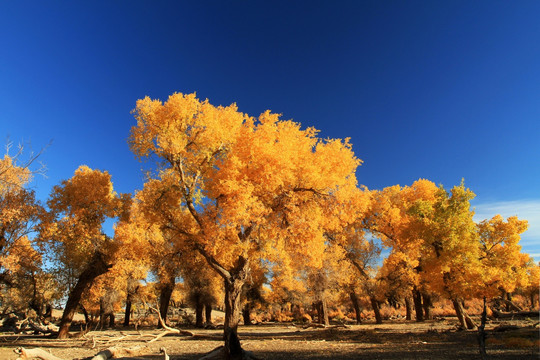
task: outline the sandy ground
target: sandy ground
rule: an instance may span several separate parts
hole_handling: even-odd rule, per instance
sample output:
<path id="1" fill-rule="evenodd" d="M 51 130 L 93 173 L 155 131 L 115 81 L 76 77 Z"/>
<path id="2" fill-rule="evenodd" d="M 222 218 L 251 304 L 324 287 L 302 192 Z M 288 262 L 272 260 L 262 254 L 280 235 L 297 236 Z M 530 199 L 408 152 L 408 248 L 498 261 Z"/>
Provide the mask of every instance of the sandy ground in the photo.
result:
<path id="1" fill-rule="evenodd" d="M 476 331 L 458 331 L 455 319 L 450 318 L 419 323 L 402 321 L 389 322 L 379 325 L 371 323 L 349 326 L 348 328 L 306 329 L 289 324 L 268 324 L 249 326 L 240 326 L 239 333 L 243 347 L 262 359 L 450 359 L 480 359 Z M 119 328 L 114 330 L 92 331 L 80 339 L 58 340 L 45 337 L 41 335 L 16 335 L 9 333 L 0 333 L 0 359 L 16 359 L 13 349 L 20 347 L 31 348 L 40 347 L 63 359 L 83 359 L 95 355 L 98 351 L 113 346 L 125 348 L 141 347 L 135 355 L 139 359 L 164 359 L 159 353 L 159 348 L 164 347 L 172 359 L 197 359 L 206 353 L 221 345 L 222 330 L 189 329 L 197 335 L 193 337 L 173 335 L 166 336 L 150 344 L 149 341 L 162 331 L 151 327 L 136 332 L 133 328 Z M 489 359 L 539 359 L 539 332 L 534 320 L 490 322 L 488 326 L 487 350 Z M 517 325 L 522 329 L 502 332 L 495 332 L 494 328 L 501 325 Z"/>

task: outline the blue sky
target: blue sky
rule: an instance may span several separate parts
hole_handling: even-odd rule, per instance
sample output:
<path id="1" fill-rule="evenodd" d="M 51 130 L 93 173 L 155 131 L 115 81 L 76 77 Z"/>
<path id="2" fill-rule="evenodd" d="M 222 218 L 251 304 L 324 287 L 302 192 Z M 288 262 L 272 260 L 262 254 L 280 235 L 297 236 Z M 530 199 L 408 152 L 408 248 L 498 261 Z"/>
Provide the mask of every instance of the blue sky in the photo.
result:
<path id="1" fill-rule="evenodd" d="M 462 180 L 478 195 L 473 203 L 481 219 L 501 212 L 504 216 L 517 215 L 530 221 L 530 229 L 523 237 L 524 250 L 540 258 L 540 23 L 540 1 L 336 1 L 201 1 L 197 2 L 163 1 L 5 1 L 0 4 L 0 137 L 30 144 L 36 151 L 53 141 L 40 158 L 48 167 L 47 178 L 37 178 L 33 185 L 41 199 L 47 198 L 52 186 L 71 176 L 80 163 L 111 172 L 117 192 L 131 192 L 142 187 L 141 165 L 130 152 L 126 141 L 134 121 L 131 113 L 137 99 L 148 96 L 165 100 L 172 92 L 196 92 L 200 98 L 207 98 L 214 104 L 238 103 L 240 110 L 255 116 L 268 109 L 320 130 L 323 137 L 350 137 L 357 155 L 364 163 L 357 173 L 360 184 L 377 189 L 396 184 L 408 185 L 420 177 L 451 187 Z"/>

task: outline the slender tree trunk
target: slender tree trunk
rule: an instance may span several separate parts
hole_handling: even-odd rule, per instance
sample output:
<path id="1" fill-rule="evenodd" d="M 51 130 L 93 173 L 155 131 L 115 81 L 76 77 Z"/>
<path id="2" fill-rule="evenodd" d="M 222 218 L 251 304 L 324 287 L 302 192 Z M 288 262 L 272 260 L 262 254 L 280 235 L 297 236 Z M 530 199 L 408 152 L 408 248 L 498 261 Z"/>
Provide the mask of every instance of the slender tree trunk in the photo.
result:
<path id="1" fill-rule="evenodd" d="M 212 306 L 210 303 L 206 303 L 208 304 L 205 304 L 205 323 L 208 325 L 212 325 Z"/>
<path id="2" fill-rule="evenodd" d="M 531 292 L 530 297 L 531 306 L 531 310 L 534 310 L 535 308 L 535 293 L 533 292 Z"/>
<path id="3" fill-rule="evenodd" d="M 378 324 L 382 324 L 382 317 L 380 311 L 380 307 L 379 303 L 374 297 L 370 297 L 370 301 L 375 315 L 376 323 Z"/>
<path id="4" fill-rule="evenodd" d="M 429 320 L 433 319 L 432 318 L 431 312 L 432 302 L 431 296 L 426 293 L 422 293 L 422 304 L 424 312 L 424 319 Z"/>
<path id="5" fill-rule="evenodd" d="M 195 304 L 195 326 L 199 328 L 202 328 L 204 324 L 203 323 L 203 314 L 204 306 L 200 298 L 200 296 L 197 296 Z"/>
<path id="6" fill-rule="evenodd" d="M 481 317 L 481 324 L 478 328 L 478 336 L 479 350 L 481 357 L 482 360 L 484 360 L 485 359 L 487 355 L 486 350 L 486 343 L 485 345 L 486 336 L 485 327 L 487 319 L 486 297 L 484 297 L 483 300 L 483 309 Z"/>
<path id="7" fill-rule="evenodd" d="M 132 294 L 128 293 L 126 301 L 125 313 L 123 325 L 124 327 L 128 327 L 130 323 L 131 310 L 132 306 Z"/>
<path id="8" fill-rule="evenodd" d="M 99 318 L 99 326 L 101 330 L 103 330 L 105 326 L 105 309 L 104 302 L 103 298 L 100 299 Z"/>
<path id="9" fill-rule="evenodd" d="M 242 310 L 243 320 L 244 325 L 252 325 L 251 316 L 250 318 L 251 312 L 251 304 L 248 302 L 247 302 Z"/>
<path id="10" fill-rule="evenodd" d="M 79 302 L 79 306 L 81 310 L 83 313 L 85 320 L 85 324 L 88 326 L 91 320 L 89 315 L 87 311 L 84 306 L 80 303 Z"/>
<path id="11" fill-rule="evenodd" d="M 109 328 L 114 328 L 115 326 L 115 316 L 114 312 L 112 312 L 108 314 L 109 318 Z"/>
<path id="12" fill-rule="evenodd" d="M 407 295 L 404 300 L 405 301 L 406 313 L 406 320 L 412 320 L 412 305 L 411 300 Z"/>
<path id="13" fill-rule="evenodd" d="M 59 328 L 58 339 L 64 339 L 68 337 L 69 333 L 69 328 L 78 305 L 84 292 L 90 288 L 95 278 L 107 272 L 111 266 L 106 261 L 102 253 L 96 252 L 86 268 L 81 274 L 75 286 L 70 293 L 62 317 Z"/>
<path id="14" fill-rule="evenodd" d="M 357 297 L 354 291 L 352 291 L 349 293 L 352 304 L 355 311 L 356 321 L 357 325 L 361 323 L 361 312 L 359 302 Z"/>
<path id="15" fill-rule="evenodd" d="M 422 299 L 420 291 L 415 288 L 413 291 L 413 298 L 415 310 L 416 317 L 416 321 L 419 322 L 423 322 L 424 320 L 424 316 L 422 304 Z"/>

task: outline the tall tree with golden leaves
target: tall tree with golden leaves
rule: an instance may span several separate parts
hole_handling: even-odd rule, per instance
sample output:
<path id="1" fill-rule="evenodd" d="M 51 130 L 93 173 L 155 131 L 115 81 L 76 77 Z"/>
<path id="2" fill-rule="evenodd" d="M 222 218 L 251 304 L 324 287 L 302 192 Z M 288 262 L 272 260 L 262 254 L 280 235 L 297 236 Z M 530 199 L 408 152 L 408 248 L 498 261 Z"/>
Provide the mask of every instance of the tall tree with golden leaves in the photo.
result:
<path id="1" fill-rule="evenodd" d="M 69 328 L 75 311 L 80 301 L 83 292 L 87 291 L 97 277 L 107 272 L 112 265 L 114 254 L 117 250 L 119 245 L 103 232 L 103 225 L 105 220 L 122 215 L 122 210 L 127 202 L 128 196 L 120 197 L 114 192 L 110 174 L 97 170 L 93 170 L 86 166 L 80 166 L 71 179 L 63 181 L 60 185 L 55 186 L 48 201 L 50 211 L 48 219 L 44 222 L 42 231 L 40 235 L 42 240 L 48 243 L 55 254 L 56 260 L 60 266 L 71 268 L 77 275 L 77 282 L 70 292 L 60 324 L 59 338 L 66 338 L 69 332 Z"/>
<path id="2" fill-rule="evenodd" d="M 207 101 L 201 101 L 193 94 L 186 95 L 175 93 L 165 103 L 147 98 L 138 101 L 134 112 L 138 123 L 131 131 L 130 143 L 132 151 L 139 157 L 155 157 L 163 166 L 160 176 L 155 180 L 169 183 L 171 205 L 176 207 L 173 217 L 161 220 L 182 235 L 178 241 L 184 241 L 204 257 L 208 265 L 222 277 L 225 286 L 225 331 L 236 331 L 240 313 L 240 294 L 249 274 L 252 260 L 259 257 L 258 253 L 273 249 L 296 256 L 309 257 L 315 264 L 320 263 L 325 246 L 324 228 L 334 219 L 326 215 L 333 209 L 326 206 L 326 197 L 344 188 L 356 186 L 355 171 L 360 162 L 354 155 L 348 140 L 320 140 L 314 128 L 302 130 L 297 122 L 279 120 L 279 115 L 267 111 L 255 118 L 239 112 L 235 104 L 226 107 L 213 105 Z"/>

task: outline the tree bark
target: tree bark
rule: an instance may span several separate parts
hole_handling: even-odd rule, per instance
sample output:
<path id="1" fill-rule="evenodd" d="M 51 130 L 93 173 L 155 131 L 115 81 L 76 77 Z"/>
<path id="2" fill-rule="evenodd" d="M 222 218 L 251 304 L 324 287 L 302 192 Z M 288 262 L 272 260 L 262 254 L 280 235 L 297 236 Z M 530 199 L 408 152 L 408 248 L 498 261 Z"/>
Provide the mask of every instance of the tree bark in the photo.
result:
<path id="1" fill-rule="evenodd" d="M 406 313 L 406 320 L 412 320 L 412 306 L 410 298 L 407 295 L 404 300 L 405 301 Z"/>
<path id="2" fill-rule="evenodd" d="M 167 317 L 168 309 L 170 301 L 175 285 L 175 276 L 171 275 L 161 287 L 160 292 L 159 304 L 159 308 L 160 314 L 165 324 L 167 324 Z M 158 322 L 158 328 L 161 328 L 161 324 Z"/>
<path id="3" fill-rule="evenodd" d="M 465 329 L 465 328 L 470 329 L 476 329 L 476 325 L 464 309 L 460 300 L 452 299 L 452 301 L 454 308 L 456 312 L 456 315 L 461 326 Z"/>
<path id="4" fill-rule="evenodd" d="M 130 318 L 131 314 L 132 302 L 131 295 L 132 294 L 128 293 L 126 301 L 125 313 L 123 325 L 124 327 L 128 327 L 130 323 Z"/>
<path id="5" fill-rule="evenodd" d="M 204 306 L 200 298 L 200 296 L 197 296 L 195 304 L 195 320 L 196 318 L 195 325 L 196 327 L 201 328 L 203 327 L 203 314 Z"/>
<path id="6" fill-rule="evenodd" d="M 99 252 L 96 252 L 87 267 L 81 274 L 75 286 L 70 293 L 62 316 L 58 338 L 63 339 L 67 338 L 69 334 L 69 330 L 74 314 L 81 299 L 83 293 L 90 288 L 95 278 L 107 272 L 110 268 L 112 266 L 107 263 L 103 254 Z"/>
<path id="7" fill-rule="evenodd" d="M 205 324 L 208 325 L 212 325 L 212 305 L 208 303 L 206 304 L 205 305 Z"/>
<path id="8" fill-rule="evenodd" d="M 413 291 L 413 298 L 415 310 L 416 318 L 416 322 L 423 322 L 424 320 L 424 316 L 422 304 L 422 299 L 420 291 L 415 288 Z"/>
<path id="9" fill-rule="evenodd" d="M 114 328 L 115 326 L 115 316 L 114 312 L 112 312 L 108 314 L 109 318 L 109 328 Z"/>
<path id="10" fill-rule="evenodd" d="M 361 312 L 359 302 L 357 297 L 354 291 L 352 291 L 349 293 L 352 304 L 355 311 L 356 321 L 357 325 L 361 323 Z"/>
<path id="11" fill-rule="evenodd" d="M 370 297 L 370 301 L 373 309 L 374 311 L 376 322 L 378 324 L 382 324 L 382 317 L 380 311 L 380 307 L 379 303 L 374 297 Z"/>
<path id="12" fill-rule="evenodd" d="M 231 276 L 230 279 L 225 280 L 225 313 L 224 328 L 233 330 L 236 333 L 240 319 L 241 307 L 241 303 L 240 299 L 243 286 L 246 280 L 242 277 L 237 277 Z"/>
<path id="13" fill-rule="evenodd" d="M 252 325 L 251 316 L 250 318 L 251 310 L 251 306 L 249 302 L 247 302 L 244 307 L 242 311 L 244 325 Z"/>
<path id="14" fill-rule="evenodd" d="M 427 320 L 431 320 L 432 318 L 431 312 L 432 302 L 431 296 L 426 293 L 422 293 L 422 304 L 424 312 L 424 319 Z"/>

